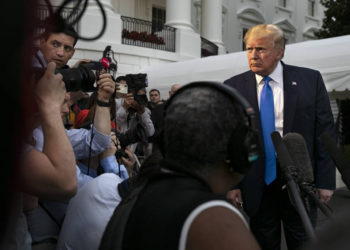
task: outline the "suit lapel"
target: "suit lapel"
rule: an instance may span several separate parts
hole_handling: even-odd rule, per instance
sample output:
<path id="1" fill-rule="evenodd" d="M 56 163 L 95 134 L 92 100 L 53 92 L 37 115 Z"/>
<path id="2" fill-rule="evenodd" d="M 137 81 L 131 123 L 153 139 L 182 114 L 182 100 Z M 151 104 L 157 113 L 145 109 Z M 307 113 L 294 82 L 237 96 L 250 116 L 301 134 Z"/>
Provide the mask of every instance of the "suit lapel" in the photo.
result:
<path id="1" fill-rule="evenodd" d="M 297 93 L 298 87 L 298 80 L 293 74 L 288 66 L 288 65 L 283 64 L 283 71 L 284 93 L 284 107 L 283 120 L 284 118 L 283 127 L 283 133 L 284 135 L 291 131 L 293 124 L 295 114 L 296 110 L 296 106 L 298 98 L 298 91 Z"/>
<path id="2" fill-rule="evenodd" d="M 257 91 L 255 74 L 251 71 L 249 71 L 247 82 L 245 90 L 246 90 L 246 94 L 245 95 L 247 99 L 247 101 L 251 104 L 253 109 L 254 109 L 255 115 L 255 126 L 258 131 L 261 131 L 260 115 L 257 97 Z"/>

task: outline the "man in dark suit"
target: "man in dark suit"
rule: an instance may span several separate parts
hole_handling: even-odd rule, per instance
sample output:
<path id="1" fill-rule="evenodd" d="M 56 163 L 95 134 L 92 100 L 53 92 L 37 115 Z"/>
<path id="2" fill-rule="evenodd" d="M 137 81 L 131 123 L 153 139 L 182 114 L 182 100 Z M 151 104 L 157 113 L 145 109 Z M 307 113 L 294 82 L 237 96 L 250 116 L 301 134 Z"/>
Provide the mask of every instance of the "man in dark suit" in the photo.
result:
<path id="1" fill-rule="evenodd" d="M 335 169 L 334 164 L 321 144 L 319 137 L 323 132 L 328 132 L 334 135 L 334 123 L 327 92 L 320 73 L 316 70 L 287 65 L 281 62 L 285 48 L 285 40 L 282 30 L 276 26 L 263 24 L 252 27 L 246 34 L 244 38 L 247 50 L 247 54 L 250 71 L 234 76 L 223 83 L 235 88 L 250 102 L 256 113 L 256 127 L 259 133 L 261 148 L 261 155 L 259 159 L 252 167 L 250 171 L 238 188 L 230 191 L 228 197 L 234 205 L 243 204 L 246 212 L 250 218 L 251 229 L 263 249 L 280 249 L 281 235 L 281 220 L 283 223 L 288 249 L 297 249 L 307 238 L 301 219 L 290 201 L 276 162 L 275 152 L 269 135 L 273 130 L 277 131 L 282 135 L 292 132 L 301 134 L 305 139 L 314 170 L 315 183 L 320 200 L 324 202 L 329 202 L 335 188 Z M 317 210 L 314 204 L 309 211 L 310 219 L 315 227 L 317 217 Z"/>

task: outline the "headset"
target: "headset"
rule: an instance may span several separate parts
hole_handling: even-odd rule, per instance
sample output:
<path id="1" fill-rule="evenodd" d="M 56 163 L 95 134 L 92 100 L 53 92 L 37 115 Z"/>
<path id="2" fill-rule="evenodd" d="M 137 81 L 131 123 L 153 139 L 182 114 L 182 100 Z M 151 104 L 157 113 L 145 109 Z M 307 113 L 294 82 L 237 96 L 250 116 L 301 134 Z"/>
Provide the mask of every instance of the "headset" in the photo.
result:
<path id="1" fill-rule="evenodd" d="M 255 114 L 253 109 L 248 102 L 236 89 L 227 86 L 219 82 L 203 81 L 199 81 L 197 82 L 192 82 L 185 85 L 175 92 L 175 93 L 166 103 L 164 109 L 164 119 L 165 119 L 168 107 L 172 105 L 172 100 L 188 89 L 192 89 L 200 87 L 208 87 L 220 92 L 227 96 L 231 100 L 234 105 L 239 105 L 243 111 L 243 137 L 242 144 L 237 143 L 237 138 L 242 137 L 241 133 L 237 137 L 237 133 L 233 132 L 229 141 L 227 151 L 228 159 L 225 161 L 229 164 L 233 171 L 245 175 L 252 165 L 258 158 L 260 149 L 259 144 L 258 135 L 254 125 Z M 165 152 L 163 138 L 164 131 L 161 131 L 160 145 L 159 145 L 161 153 L 165 156 Z M 242 131 L 238 132 L 242 133 Z"/>

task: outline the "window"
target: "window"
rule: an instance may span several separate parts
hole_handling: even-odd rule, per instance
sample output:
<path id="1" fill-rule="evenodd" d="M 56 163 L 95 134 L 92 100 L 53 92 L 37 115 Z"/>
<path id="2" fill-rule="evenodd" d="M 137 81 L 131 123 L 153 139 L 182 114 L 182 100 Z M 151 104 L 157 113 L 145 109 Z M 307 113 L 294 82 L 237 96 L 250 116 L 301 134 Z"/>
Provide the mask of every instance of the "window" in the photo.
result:
<path id="1" fill-rule="evenodd" d="M 308 0 L 308 15 L 313 17 L 314 15 L 315 17 L 315 0 Z"/>
<path id="2" fill-rule="evenodd" d="M 165 9 L 158 8 L 156 7 L 152 7 L 152 33 L 157 32 L 162 30 L 166 20 L 166 13 Z"/>
<path id="3" fill-rule="evenodd" d="M 279 6 L 286 8 L 287 6 L 287 0 L 279 0 L 278 2 Z"/>
<path id="4" fill-rule="evenodd" d="M 246 46 L 244 42 L 244 39 L 246 32 L 247 34 L 248 28 L 243 28 L 242 31 L 242 50 L 245 51 L 246 50 Z"/>

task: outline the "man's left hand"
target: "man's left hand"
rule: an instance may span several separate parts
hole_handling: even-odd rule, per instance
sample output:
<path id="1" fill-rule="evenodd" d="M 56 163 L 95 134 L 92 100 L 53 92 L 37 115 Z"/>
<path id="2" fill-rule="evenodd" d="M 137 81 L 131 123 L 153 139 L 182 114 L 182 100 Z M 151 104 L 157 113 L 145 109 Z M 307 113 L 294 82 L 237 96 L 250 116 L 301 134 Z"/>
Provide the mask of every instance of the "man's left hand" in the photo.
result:
<path id="1" fill-rule="evenodd" d="M 334 191 L 333 190 L 321 189 L 317 189 L 317 192 L 320 200 L 325 203 L 328 203 L 333 195 Z"/>

